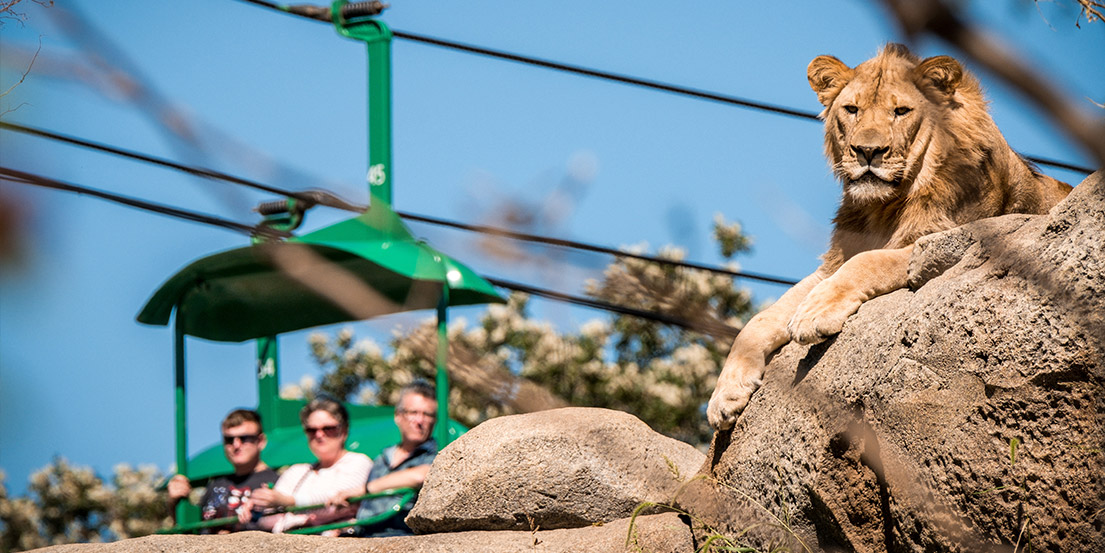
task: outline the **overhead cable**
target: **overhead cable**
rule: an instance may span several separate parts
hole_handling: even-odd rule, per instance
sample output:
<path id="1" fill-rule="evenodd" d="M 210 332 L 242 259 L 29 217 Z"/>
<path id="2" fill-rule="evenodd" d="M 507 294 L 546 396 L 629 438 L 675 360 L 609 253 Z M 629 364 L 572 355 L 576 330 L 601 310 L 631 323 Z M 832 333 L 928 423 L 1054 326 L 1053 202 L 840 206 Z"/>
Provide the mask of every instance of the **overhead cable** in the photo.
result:
<path id="1" fill-rule="evenodd" d="M 496 286 L 560 301 L 646 319 L 695 331 L 719 337 L 736 337 L 740 330 L 730 325 L 713 322 L 694 322 L 662 313 L 641 310 L 617 305 L 602 301 L 576 296 L 561 293 L 504 280 L 485 276 L 484 278 Z"/>
<path id="2" fill-rule="evenodd" d="M 296 198 L 310 205 L 323 205 L 357 213 L 363 213 L 368 207 L 351 203 L 331 193 L 317 190 L 293 191 L 283 189 L 205 168 L 190 166 L 149 155 L 45 130 L 11 123 L 0 122 L 0 129 L 28 134 L 156 165 L 215 180 L 220 180 L 291 198 Z M 758 273 L 740 271 L 690 262 L 632 253 L 587 243 L 522 233 L 495 227 L 462 223 L 397 210 L 396 213 L 405 219 L 530 242 L 576 249 L 620 257 L 632 258 L 666 265 L 706 271 L 741 278 L 783 285 L 797 284 L 796 280 Z"/>
<path id="3" fill-rule="evenodd" d="M 816 113 L 733 96 L 695 89 L 603 71 L 515 54 L 436 38 L 402 31 L 393 30 L 394 37 L 465 52 L 601 79 L 727 104 L 808 120 L 820 120 Z"/>
<path id="4" fill-rule="evenodd" d="M 0 167 L 0 179 L 54 189 L 88 195 L 116 203 L 190 221 L 226 228 L 249 235 L 267 235 L 275 237 L 291 237 L 290 233 L 265 227 L 246 225 L 229 220 L 123 196 L 77 185 L 5 167 Z"/>
<path id="5" fill-rule="evenodd" d="M 821 121 L 817 113 L 779 105 L 640 78 L 516 54 L 393 29 L 391 34 L 397 38 L 474 54 L 536 66 L 680 95 L 811 121 Z M 285 5 L 263 0 L 240 0 L 248 3 L 317 21 L 331 23 L 329 7 L 306 5 Z M 1025 158 L 1037 164 L 1088 174 L 1093 173 L 1092 169 L 1070 163 L 1037 156 L 1025 156 Z"/>
<path id="6" fill-rule="evenodd" d="M 761 281 L 774 284 L 791 285 L 797 284 L 796 280 L 757 273 L 738 271 L 725 268 L 634 253 L 576 241 L 534 235 L 488 226 L 462 223 L 399 211 L 397 209 L 397 214 L 406 219 L 481 233 L 506 237 L 518 240 L 558 246 L 635 259 L 679 267 L 706 271 L 735 277 Z"/>
<path id="7" fill-rule="evenodd" d="M 341 209 L 356 210 L 354 206 L 332 195 L 328 198 L 313 191 L 289 191 L 254 181 L 238 177 L 210 169 L 185 165 L 165 159 L 137 152 L 36 128 L 0 121 L 0 129 L 23 133 L 144 162 L 180 171 L 205 178 L 233 183 L 266 192 L 300 200 L 311 205 L 320 204 Z"/>
<path id="8" fill-rule="evenodd" d="M 113 194 L 5 167 L 0 167 L 0 180 L 38 186 L 93 196 L 124 205 L 176 218 L 229 229 L 251 235 L 259 234 L 284 238 L 291 237 L 289 233 L 265 227 L 255 227 L 211 216 Z M 495 286 L 572 304 L 623 314 L 721 337 L 735 337 L 740 329 L 722 323 L 699 323 L 661 313 L 625 307 L 594 299 L 557 292 L 542 288 L 489 277 L 483 277 Z"/>

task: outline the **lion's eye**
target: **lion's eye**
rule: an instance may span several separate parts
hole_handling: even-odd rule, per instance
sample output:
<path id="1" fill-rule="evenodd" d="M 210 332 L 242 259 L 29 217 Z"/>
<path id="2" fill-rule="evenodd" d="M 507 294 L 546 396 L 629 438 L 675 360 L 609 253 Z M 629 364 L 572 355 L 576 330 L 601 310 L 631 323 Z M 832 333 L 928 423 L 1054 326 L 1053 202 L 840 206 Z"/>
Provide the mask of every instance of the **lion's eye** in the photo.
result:
<path id="1" fill-rule="evenodd" d="M 912 111 L 912 108 L 906 107 L 902 106 L 904 107 L 897 107 L 894 111 L 895 115 L 898 116 L 903 116 L 907 114 Z"/>
<path id="2" fill-rule="evenodd" d="M 854 114 L 858 112 L 858 107 L 854 105 L 844 105 L 844 110 L 851 114 Z"/>

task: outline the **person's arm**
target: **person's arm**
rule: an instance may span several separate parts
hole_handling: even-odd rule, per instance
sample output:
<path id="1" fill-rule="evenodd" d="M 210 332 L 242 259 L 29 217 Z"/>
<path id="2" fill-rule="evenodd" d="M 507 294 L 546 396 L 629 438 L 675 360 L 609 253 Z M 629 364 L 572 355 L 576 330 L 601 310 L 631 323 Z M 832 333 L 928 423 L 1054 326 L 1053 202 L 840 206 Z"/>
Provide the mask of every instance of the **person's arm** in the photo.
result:
<path id="1" fill-rule="evenodd" d="M 371 462 L 364 454 L 348 453 L 331 468 L 319 471 L 316 478 L 310 479 L 297 489 L 294 494 L 295 505 L 305 505 L 324 504 L 336 494 L 341 491 L 362 486 L 367 480 L 371 467 Z"/>
<path id="2" fill-rule="evenodd" d="M 377 493 L 398 488 L 410 488 L 419 489 L 421 488 L 430 469 L 431 464 L 424 464 L 390 473 L 367 483 L 365 487 L 365 493 Z"/>
<path id="3" fill-rule="evenodd" d="M 271 489 L 264 486 L 251 490 L 250 497 L 252 507 L 261 510 L 279 507 L 288 507 L 296 504 L 293 492 L 298 483 L 305 477 L 310 468 L 309 464 L 299 464 L 289 467 Z"/>
<path id="4" fill-rule="evenodd" d="M 378 493 L 398 488 L 410 488 L 419 489 L 422 485 L 431 465 L 422 465 L 388 474 L 368 482 L 364 485 L 342 490 L 327 499 L 326 504 L 330 506 L 348 506 L 350 498 L 366 494 Z"/>
<path id="5" fill-rule="evenodd" d="M 365 486 L 359 486 L 342 490 L 327 499 L 326 504 L 329 506 L 344 506 L 349 504 L 349 498 L 359 496 L 365 493 Z"/>
<path id="6" fill-rule="evenodd" d="M 168 496 L 168 505 L 174 524 L 176 521 L 176 508 L 179 502 L 187 498 L 190 494 L 192 489 L 188 480 L 184 475 L 177 474 L 168 482 L 167 486 Z"/>
<path id="7" fill-rule="evenodd" d="M 263 510 L 266 509 L 280 507 L 290 507 L 296 504 L 294 496 L 273 489 L 265 488 L 260 488 L 251 493 L 252 506 Z"/>

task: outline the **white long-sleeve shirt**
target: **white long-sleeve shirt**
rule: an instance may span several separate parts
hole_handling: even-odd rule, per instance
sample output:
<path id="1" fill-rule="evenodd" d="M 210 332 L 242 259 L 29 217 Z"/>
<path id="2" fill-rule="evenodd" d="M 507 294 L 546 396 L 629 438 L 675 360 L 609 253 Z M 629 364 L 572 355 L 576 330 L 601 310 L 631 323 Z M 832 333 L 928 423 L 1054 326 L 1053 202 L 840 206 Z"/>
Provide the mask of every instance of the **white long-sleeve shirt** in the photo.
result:
<path id="1" fill-rule="evenodd" d="M 274 486 L 273 490 L 292 496 L 297 506 L 321 504 L 340 491 L 365 485 L 372 466 L 372 460 L 364 454 L 347 451 L 338 461 L 328 468 L 314 469 L 312 464 L 297 464 L 290 467 L 283 473 Z"/>

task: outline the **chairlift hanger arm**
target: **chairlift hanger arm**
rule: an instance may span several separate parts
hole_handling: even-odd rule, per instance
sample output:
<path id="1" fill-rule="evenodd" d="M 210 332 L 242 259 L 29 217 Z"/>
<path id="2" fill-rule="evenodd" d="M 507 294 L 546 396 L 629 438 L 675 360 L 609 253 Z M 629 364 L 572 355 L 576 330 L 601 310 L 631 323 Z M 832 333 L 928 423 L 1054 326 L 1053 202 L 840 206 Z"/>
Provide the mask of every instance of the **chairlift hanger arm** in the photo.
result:
<path id="1" fill-rule="evenodd" d="M 348 2 L 339 1 L 330 6 L 309 4 L 301 4 L 287 5 L 261 0 L 243 0 L 243 1 L 268 8 L 280 10 L 290 14 L 326 22 L 333 21 L 335 12 L 340 17 L 348 20 L 358 18 L 376 16 L 391 5 L 377 1 Z"/>

